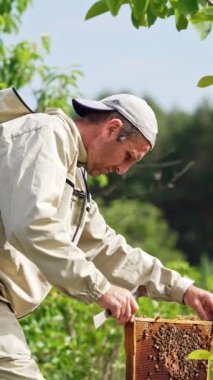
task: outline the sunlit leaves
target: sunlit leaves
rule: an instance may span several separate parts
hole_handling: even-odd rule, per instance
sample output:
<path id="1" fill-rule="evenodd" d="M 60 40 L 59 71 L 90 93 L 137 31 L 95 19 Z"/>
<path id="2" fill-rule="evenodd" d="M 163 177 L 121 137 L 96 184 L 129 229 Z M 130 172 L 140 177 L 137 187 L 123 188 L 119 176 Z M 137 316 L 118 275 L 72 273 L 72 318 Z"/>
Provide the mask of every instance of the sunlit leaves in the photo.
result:
<path id="1" fill-rule="evenodd" d="M 25 12 L 28 6 L 28 5 L 32 3 L 32 0 L 16 0 L 16 6 L 18 11 L 20 15 L 24 12 Z"/>
<path id="2" fill-rule="evenodd" d="M 0 3 L 0 31 L 6 33 L 10 33 L 14 31 L 17 31 L 21 21 L 21 17 L 22 15 L 26 10 L 29 5 L 33 1 L 29 0 L 1 0 Z"/>
<path id="3" fill-rule="evenodd" d="M 44 65 L 37 70 L 42 80 L 42 85 L 39 89 L 34 91 L 35 96 L 37 100 L 37 109 L 41 112 L 44 108 L 49 107 L 62 108 L 66 113 L 70 114 L 71 108 L 71 97 L 75 92 L 75 96 L 80 95 L 78 88 L 78 81 L 79 77 L 83 75 L 80 69 L 76 66 L 72 66 L 63 71 L 58 67 L 51 67 Z"/>
<path id="4" fill-rule="evenodd" d="M 0 43 L 0 77 L 1 79 L 0 88 L 12 86 L 19 88 L 25 85 L 26 83 L 31 81 L 35 73 L 37 65 L 42 62 L 43 58 L 36 44 L 26 40 L 18 43 L 17 45 L 8 47 L 1 38 Z M 0 31 L 3 33 L 10 33 L 17 32 L 21 21 L 21 17 L 31 2 L 31 0 L 0 0 Z"/>
<path id="5" fill-rule="evenodd" d="M 26 40 L 21 42 L 15 46 L 7 47 L 2 43 L 0 43 L 0 89 L 1 89 L 13 86 L 18 89 L 26 85 L 30 85 L 36 75 L 40 86 L 36 90 L 32 90 L 37 102 L 37 108 L 41 111 L 48 106 L 55 107 L 60 107 L 69 113 L 70 113 L 72 95 L 79 95 L 78 84 L 78 79 L 82 74 L 81 70 L 76 65 L 64 70 L 57 67 L 50 67 L 45 64 L 45 60 L 44 51 L 48 53 L 50 52 L 50 38 L 44 34 L 41 38 L 41 44 L 44 50 L 43 52 L 36 44 Z"/>
<path id="6" fill-rule="evenodd" d="M 114 16 L 117 15 L 122 5 L 126 4 L 129 5 L 131 12 L 131 18 L 133 25 L 137 28 L 142 26 L 146 27 L 152 26 L 159 17 L 165 19 L 171 16 L 175 16 L 175 22 L 177 30 L 186 29 L 189 22 L 197 23 L 210 22 L 212 23 L 213 19 L 213 8 L 207 1 L 199 0 L 158 0 L 128 0 L 124 1 L 120 0 L 100 0 L 92 5 L 86 15 L 86 20 L 100 15 L 108 11 Z"/>
<path id="7" fill-rule="evenodd" d="M 38 62 L 42 62 L 42 57 L 38 50 L 37 46 L 35 44 L 28 41 L 23 41 L 16 45 L 17 46 L 7 48 L 3 43 L 1 44 L 0 55 L 0 68 L 1 88 L 13 86 L 19 88 L 25 85 L 26 83 L 31 81 L 36 69 L 36 65 Z"/>
<path id="8" fill-rule="evenodd" d="M 13 86 L 18 89 L 27 85 L 31 88 L 32 95 L 35 95 L 38 110 L 42 110 L 48 106 L 60 107 L 70 113 L 71 103 L 71 96 L 75 96 L 79 93 L 77 80 L 82 74 L 78 67 L 71 67 L 65 70 L 54 67 L 50 67 L 45 64 L 46 54 L 50 54 L 50 37 L 43 33 L 39 44 L 34 43 L 27 40 L 20 42 L 16 45 L 9 46 L 4 43 L 3 39 L 0 40 L 0 89 Z M 0 0 L 0 30 L 3 33 L 13 33 L 18 30 L 21 20 L 21 16 L 31 2 L 31 0 Z M 35 90 L 33 84 L 35 76 L 39 85 Z"/>

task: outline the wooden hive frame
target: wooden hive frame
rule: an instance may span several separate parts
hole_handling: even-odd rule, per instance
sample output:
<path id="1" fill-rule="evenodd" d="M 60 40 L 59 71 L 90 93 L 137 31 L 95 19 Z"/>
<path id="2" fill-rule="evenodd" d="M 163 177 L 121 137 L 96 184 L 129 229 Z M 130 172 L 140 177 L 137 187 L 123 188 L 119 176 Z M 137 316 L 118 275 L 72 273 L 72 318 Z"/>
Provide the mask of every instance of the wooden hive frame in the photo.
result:
<path id="1" fill-rule="evenodd" d="M 125 340 L 126 362 L 126 380 L 207 380 L 207 362 L 202 361 L 186 360 L 187 354 L 197 349 L 213 350 L 213 323 L 211 322 L 178 318 L 174 320 L 155 318 L 135 318 L 134 322 L 128 322 L 125 326 Z"/>

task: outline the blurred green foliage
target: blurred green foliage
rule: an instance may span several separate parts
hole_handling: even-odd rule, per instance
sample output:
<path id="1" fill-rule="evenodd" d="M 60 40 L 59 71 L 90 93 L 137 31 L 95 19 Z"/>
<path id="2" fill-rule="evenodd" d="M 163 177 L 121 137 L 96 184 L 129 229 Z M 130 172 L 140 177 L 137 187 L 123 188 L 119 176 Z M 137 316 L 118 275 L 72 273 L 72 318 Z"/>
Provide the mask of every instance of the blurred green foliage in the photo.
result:
<path id="1" fill-rule="evenodd" d="M 64 296 L 53 290 L 41 307 L 34 313 L 23 320 L 21 322 L 33 353 L 46 379 L 56 380 L 67 379 L 98 379 L 104 379 L 104 373 L 107 379 L 111 378 L 118 379 L 121 373 L 121 379 L 124 368 L 124 364 L 120 357 L 122 348 L 123 336 L 123 331 L 121 327 L 117 326 L 113 320 L 109 320 L 102 329 L 96 330 L 93 325 L 93 315 L 101 310 L 94 304 L 88 306 Z"/>
<path id="2" fill-rule="evenodd" d="M 77 96 L 81 94 L 78 87 L 78 78 L 83 75 L 78 66 L 71 66 L 64 69 L 57 67 L 51 67 L 45 64 L 46 56 L 51 53 L 51 45 L 50 36 L 42 34 L 39 44 L 26 40 L 20 42 L 15 45 L 8 46 L 4 40 L 4 34 L 12 34 L 17 33 L 21 23 L 21 17 L 31 3 L 31 0 L 0 0 L 0 31 L 2 32 L 0 42 L 0 89 L 2 89 L 13 86 L 18 89 L 26 86 L 36 101 L 36 107 L 38 111 L 44 110 L 45 106 L 52 107 L 63 107 L 64 111 L 71 115 L 70 98 L 73 96 Z M 34 81 L 35 77 L 39 85 L 34 86 Z"/>
<path id="3" fill-rule="evenodd" d="M 26 11 L 27 7 L 32 3 L 32 0 L 1 0 L 0 3 L 0 32 L 6 33 L 17 32 L 21 22 L 21 18 L 22 14 Z"/>
<path id="4" fill-rule="evenodd" d="M 141 202 L 137 200 L 132 200 L 125 201 L 125 208 L 124 205 L 124 200 L 120 199 L 116 200 L 104 205 L 101 201 L 101 211 L 105 218 L 116 231 L 125 236 L 129 244 L 135 247 L 141 246 L 145 251 L 150 252 L 155 256 L 156 256 L 165 264 L 169 259 L 173 260 L 177 260 L 184 257 L 183 253 L 175 248 L 177 240 L 177 233 L 168 228 L 168 224 L 163 217 L 162 210 L 151 204 Z"/>

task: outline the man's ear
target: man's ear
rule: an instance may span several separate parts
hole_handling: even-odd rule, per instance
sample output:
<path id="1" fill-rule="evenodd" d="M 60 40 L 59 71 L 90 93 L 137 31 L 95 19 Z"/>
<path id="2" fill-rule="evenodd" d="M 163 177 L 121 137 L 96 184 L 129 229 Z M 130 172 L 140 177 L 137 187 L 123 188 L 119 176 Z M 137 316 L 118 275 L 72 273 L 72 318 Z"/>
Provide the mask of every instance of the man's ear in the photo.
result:
<path id="1" fill-rule="evenodd" d="M 121 120 L 117 118 L 112 118 L 114 119 L 109 120 L 107 124 L 107 132 L 109 136 L 111 135 L 115 135 L 117 136 L 120 131 L 122 127 L 122 122 Z"/>

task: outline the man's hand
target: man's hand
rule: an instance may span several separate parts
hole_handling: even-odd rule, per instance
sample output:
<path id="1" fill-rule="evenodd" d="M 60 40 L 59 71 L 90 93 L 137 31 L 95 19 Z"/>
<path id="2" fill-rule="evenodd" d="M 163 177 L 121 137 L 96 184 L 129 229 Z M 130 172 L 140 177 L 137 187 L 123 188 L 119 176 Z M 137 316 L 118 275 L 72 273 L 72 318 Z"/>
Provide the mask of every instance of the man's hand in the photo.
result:
<path id="1" fill-rule="evenodd" d="M 128 321 L 132 321 L 134 317 L 134 315 L 138 309 L 138 305 L 133 296 L 129 291 L 123 288 L 117 286 L 111 285 L 108 291 L 97 300 L 96 303 L 103 308 L 110 310 L 111 313 L 114 318 L 117 319 L 120 324 L 124 324 Z"/>
<path id="2" fill-rule="evenodd" d="M 183 299 L 185 304 L 192 308 L 198 315 L 201 319 L 206 320 L 213 321 L 213 294 L 210 292 L 203 290 L 192 285 L 187 289 L 187 290 L 184 295 Z"/>

